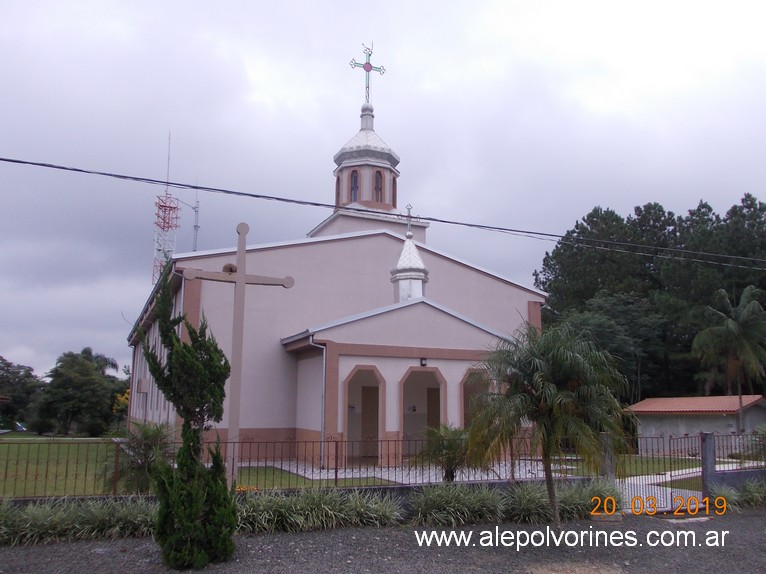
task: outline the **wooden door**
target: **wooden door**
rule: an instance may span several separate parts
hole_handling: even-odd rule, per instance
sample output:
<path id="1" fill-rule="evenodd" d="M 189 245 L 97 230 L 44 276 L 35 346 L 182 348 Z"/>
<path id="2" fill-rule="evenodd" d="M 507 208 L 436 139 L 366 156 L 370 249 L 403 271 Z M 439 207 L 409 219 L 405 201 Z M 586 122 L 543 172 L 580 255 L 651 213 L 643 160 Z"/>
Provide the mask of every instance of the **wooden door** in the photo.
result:
<path id="1" fill-rule="evenodd" d="M 440 388 L 427 388 L 427 426 L 431 428 L 438 428 L 440 424 Z"/>
<path id="2" fill-rule="evenodd" d="M 379 390 L 377 386 L 362 386 L 361 415 L 361 434 L 362 442 L 360 446 L 361 456 L 365 458 L 377 458 L 378 454 L 379 426 Z"/>

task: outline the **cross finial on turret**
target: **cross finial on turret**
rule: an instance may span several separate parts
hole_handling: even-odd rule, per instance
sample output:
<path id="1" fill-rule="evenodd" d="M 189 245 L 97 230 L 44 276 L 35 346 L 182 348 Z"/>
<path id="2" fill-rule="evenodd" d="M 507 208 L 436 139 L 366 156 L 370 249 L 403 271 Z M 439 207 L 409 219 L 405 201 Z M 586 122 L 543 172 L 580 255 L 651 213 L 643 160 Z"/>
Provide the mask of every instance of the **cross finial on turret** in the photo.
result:
<path id="1" fill-rule="evenodd" d="M 406 206 L 407 212 L 407 231 L 406 236 L 408 239 L 413 237 L 413 235 L 411 231 L 411 224 L 412 218 L 411 213 L 412 207 L 411 203 Z"/>
<path id="2" fill-rule="evenodd" d="M 366 100 L 369 104 L 369 76 L 371 71 L 379 72 L 381 75 L 385 73 L 385 68 L 382 66 L 372 66 L 370 59 L 373 52 L 372 47 L 369 48 L 362 44 L 364 49 L 365 59 L 365 63 L 358 62 L 354 59 L 351 60 L 350 64 L 352 68 L 358 67 L 364 69 L 366 76 L 366 91 L 365 89 Z M 374 46 L 374 44 L 370 45 Z"/>

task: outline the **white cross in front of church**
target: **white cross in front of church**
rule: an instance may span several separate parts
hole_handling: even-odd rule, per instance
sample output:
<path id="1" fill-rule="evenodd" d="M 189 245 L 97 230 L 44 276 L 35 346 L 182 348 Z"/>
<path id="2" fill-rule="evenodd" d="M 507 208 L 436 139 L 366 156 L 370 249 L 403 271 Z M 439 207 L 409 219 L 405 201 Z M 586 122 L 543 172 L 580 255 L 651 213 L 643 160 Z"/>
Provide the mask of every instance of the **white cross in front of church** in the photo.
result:
<path id="1" fill-rule="evenodd" d="M 246 237 L 250 227 L 245 223 L 239 223 L 236 229 L 238 236 L 236 265 L 226 264 L 221 272 L 213 272 L 196 269 L 185 269 L 183 275 L 185 280 L 201 279 L 221 282 L 234 283 L 234 298 L 232 348 L 230 360 L 231 370 L 229 381 L 228 437 L 227 442 L 239 441 L 240 428 L 240 402 L 242 378 L 242 365 L 245 306 L 245 286 L 251 285 L 281 286 L 288 289 L 294 285 L 294 280 L 290 276 L 279 278 L 257 275 L 247 275 L 246 270 Z M 231 486 L 237 474 L 240 458 L 237 445 L 233 444 L 232 458 L 227 457 L 227 465 L 231 459 L 231 466 L 227 474 L 227 483 Z"/>

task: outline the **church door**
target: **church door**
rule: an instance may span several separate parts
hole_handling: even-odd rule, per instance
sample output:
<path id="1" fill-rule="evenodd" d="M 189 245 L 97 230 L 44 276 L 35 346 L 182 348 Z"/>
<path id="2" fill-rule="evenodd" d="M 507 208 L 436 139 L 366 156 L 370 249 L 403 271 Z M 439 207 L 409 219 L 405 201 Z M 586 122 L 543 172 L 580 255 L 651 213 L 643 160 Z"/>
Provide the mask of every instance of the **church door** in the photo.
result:
<path id="1" fill-rule="evenodd" d="M 427 426 L 431 428 L 438 428 L 440 424 L 440 388 L 427 388 Z"/>
<path id="2" fill-rule="evenodd" d="M 379 426 L 378 408 L 379 402 L 379 390 L 377 386 L 363 386 L 361 389 L 362 393 L 361 410 L 361 456 L 364 458 L 377 458 L 378 454 Z"/>

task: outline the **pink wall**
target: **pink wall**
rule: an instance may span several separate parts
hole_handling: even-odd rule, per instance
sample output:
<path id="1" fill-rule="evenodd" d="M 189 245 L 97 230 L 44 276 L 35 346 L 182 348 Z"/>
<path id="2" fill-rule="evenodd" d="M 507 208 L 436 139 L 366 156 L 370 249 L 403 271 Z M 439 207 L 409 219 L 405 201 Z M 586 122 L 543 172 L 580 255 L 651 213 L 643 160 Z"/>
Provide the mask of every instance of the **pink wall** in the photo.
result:
<path id="1" fill-rule="evenodd" d="M 247 271 L 251 274 L 295 277 L 295 286 L 288 290 L 278 287 L 251 286 L 247 289 L 243 377 L 241 396 L 241 428 L 281 428 L 288 436 L 291 428 L 301 427 L 305 405 L 316 397 L 316 389 L 298 388 L 299 373 L 297 357 L 284 351 L 280 339 L 341 318 L 394 304 L 393 291 L 389 270 L 398 262 L 403 240 L 385 232 L 348 238 L 318 239 L 253 249 L 248 252 Z M 498 331 L 511 335 L 528 315 L 528 301 L 544 301 L 541 295 L 451 260 L 421 246 L 420 253 L 430 273 L 425 297 Z M 367 329 L 353 335 L 371 343 L 392 339 L 413 344 L 418 340 L 430 341 L 427 345 L 484 350 L 491 344 L 492 336 L 472 328 L 463 328 L 459 322 L 431 308 L 417 309 L 411 319 L 398 323 L 394 315 L 367 323 Z M 225 352 L 229 353 L 231 344 L 233 285 L 204 281 L 200 287 L 200 310 L 206 315 L 212 332 Z M 179 259 L 176 266 L 220 271 L 224 263 L 233 263 L 236 256 L 232 252 L 225 254 L 199 254 Z M 344 338 L 351 335 L 340 328 L 334 336 Z M 299 379 L 307 380 L 305 372 Z M 135 373 L 138 378 L 147 374 Z M 449 417 L 457 417 L 456 410 Z"/>

